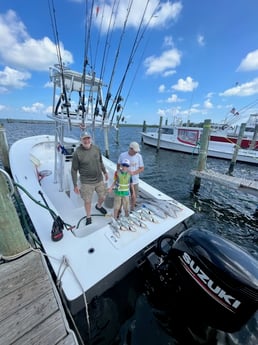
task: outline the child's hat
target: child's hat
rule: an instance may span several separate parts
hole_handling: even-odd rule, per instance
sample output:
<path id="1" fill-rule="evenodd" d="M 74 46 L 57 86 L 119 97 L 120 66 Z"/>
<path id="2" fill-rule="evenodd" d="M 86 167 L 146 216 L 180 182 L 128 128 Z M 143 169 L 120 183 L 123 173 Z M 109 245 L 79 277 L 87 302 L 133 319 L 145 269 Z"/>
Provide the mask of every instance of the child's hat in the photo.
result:
<path id="1" fill-rule="evenodd" d="M 123 160 L 121 165 L 124 166 L 129 167 L 130 165 L 130 161 L 127 159 L 125 159 Z"/>

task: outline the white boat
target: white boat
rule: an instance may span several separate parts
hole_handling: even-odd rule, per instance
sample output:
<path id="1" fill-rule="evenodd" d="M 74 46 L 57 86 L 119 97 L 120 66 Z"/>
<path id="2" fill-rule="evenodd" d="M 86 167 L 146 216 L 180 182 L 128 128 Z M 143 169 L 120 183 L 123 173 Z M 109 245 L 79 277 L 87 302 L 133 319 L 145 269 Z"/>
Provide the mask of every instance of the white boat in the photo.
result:
<path id="1" fill-rule="evenodd" d="M 143 144 L 163 149 L 198 155 L 199 154 L 200 142 L 202 132 L 202 128 L 178 126 L 163 126 L 155 131 L 141 132 Z M 212 138 L 213 132 L 210 137 L 207 154 L 208 157 L 211 157 L 231 160 L 233 156 L 236 144 L 230 140 L 221 141 L 222 135 L 219 136 L 220 140 L 216 140 L 216 138 Z M 237 161 L 253 164 L 258 164 L 258 150 L 244 149 L 239 148 L 237 156 Z"/>
<path id="2" fill-rule="evenodd" d="M 69 127 L 80 127 L 82 123 L 82 115 L 77 112 L 68 112 L 66 107 L 60 105 L 56 92 L 61 85 L 63 76 L 66 85 L 74 91 L 80 89 L 80 83 L 75 83 L 83 77 L 76 72 L 69 70 L 62 71 L 56 66 L 51 72 L 56 102 L 53 106 L 53 112 L 50 116 L 53 120 L 56 132 L 55 136 L 47 135 L 39 135 L 25 138 L 17 141 L 11 146 L 9 155 L 12 174 L 29 215 L 55 275 L 61 286 L 65 297 L 73 314 L 85 307 L 85 297 L 88 303 L 96 296 L 101 294 L 111 287 L 139 264 L 148 250 L 154 246 L 159 238 L 165 234 L 175 234 L 185 228 L 184 222 L 195 212 L 141 180 L 139 186 L 138 214 L 140 221 L 131 228 L 126 223 L 120 224 L 113 219 L 112 198 L 107 198 L 106 207 L 108 212 L 105 217 L 94 208 L 97 201 L 95 196 L 92 202 L 92 215 L 93 221 L 91 225 L 85 225 L 85 211 L 83 202 L 79 196 L 74 193 L 70 170 L 72 155 L 76 147 L 80 144 L 79 139 L 65 137 L 64 132 Z M 113 176 L 116 169 L 116 163 L 103 156 L 104 163 L 109 173 L 108 186 L 112 184 Z M 142 202 L 147 206 L 148 202 L 152 202 L 152 217 L 141 215 Z M 96 126 L 90 109 L 85 117 L 83 123 L 89 131 L 89 126 Z M 51 236 L 52 226 L 64 229 L 60 232 L 60 240 L 55 242 Z M 171 214 L 167 213 L 165 217 L 161 207 L 154 207 L 153 203 L 171 209 Z M 89 77 L 86 81 L 87 87 L 93 82 Z M 101 121 L 102 127 L 107 128 L 106 122 Z M 99 85 L 91 90 L 99 92 Z"/>

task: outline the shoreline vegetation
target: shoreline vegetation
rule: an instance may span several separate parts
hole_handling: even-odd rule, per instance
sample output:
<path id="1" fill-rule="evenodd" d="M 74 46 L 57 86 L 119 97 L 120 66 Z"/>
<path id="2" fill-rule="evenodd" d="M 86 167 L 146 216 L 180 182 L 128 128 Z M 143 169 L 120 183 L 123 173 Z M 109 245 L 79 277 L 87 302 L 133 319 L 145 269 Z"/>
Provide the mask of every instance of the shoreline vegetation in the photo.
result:
<path id="1" fill-rule="evenodd" d="M 51 124 L 54 122 L 51 120 L 42 120 L 24 119 L 19 119 L 5 118 L 1 119 L 0 117 L 0 124 L 1 122 L 14 123 L 32 123 L 36 124 L 38 123 Z M 124 124 L 119 123 L 119 127 L 139 127 L 144 125 L 142 124 L 136 124 L 122 123 Z M 154 124 L 153 124 L 151 125 L 147 125 L 147 127 L 151 127 L 156 128 L 159 126 Z"/>

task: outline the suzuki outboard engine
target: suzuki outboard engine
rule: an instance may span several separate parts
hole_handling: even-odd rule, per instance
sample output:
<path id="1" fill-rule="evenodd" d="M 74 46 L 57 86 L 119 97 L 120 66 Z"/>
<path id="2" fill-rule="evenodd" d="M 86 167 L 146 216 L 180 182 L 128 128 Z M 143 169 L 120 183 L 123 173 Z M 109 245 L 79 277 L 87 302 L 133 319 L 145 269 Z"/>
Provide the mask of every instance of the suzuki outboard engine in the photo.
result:
<path id="1" fill-rule="evenodd" d="M 158 257 L 156 252 L 149 255 L 148 266 L 154 279 L 149 280 L 149 294 L 153 301 L 156 297 L 166 310 L 167 317 L 172 313 L 189 325 L 204 325 L 227 332 L 236 332 L 248 321 L 258 308 L 258 262 L 248 253 L 232 242 L 208 231 L 193 228 L 183 232 L 173 244 L 165 256 L 163 248 L 162 256 Z M 157 302 L 155 308 L 157 309 Z"/>

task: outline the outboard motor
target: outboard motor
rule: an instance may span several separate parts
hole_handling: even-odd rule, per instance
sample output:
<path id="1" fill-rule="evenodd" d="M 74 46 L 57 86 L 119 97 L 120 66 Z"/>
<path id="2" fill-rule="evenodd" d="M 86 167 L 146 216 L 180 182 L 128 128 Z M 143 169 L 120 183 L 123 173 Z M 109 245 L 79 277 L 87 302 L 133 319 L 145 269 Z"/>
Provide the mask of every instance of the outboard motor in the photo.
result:
<path id="1" fill-rule="evenodd" d="M 257 310 L 258 306 L 258 262 L 248 253 L 232 242 L 208 231 L 193 228 L 181 233 L 165 255 L 163 249 L 162 256 L 158 257 L 156 252 L 149 255 L 148 268 L 152 275 L 152 280 L 147 278 L 149 286 L 148 293 L 152 303 L 156 299 L 155 310 L 157 310 L 157 302 L 162 304 L 158 306 L 159 310 L 164 308 L 168 317 L 173 314 L 191 326 L 202 325 L 227 332 L 234 332 L 240 330 Z"/>

